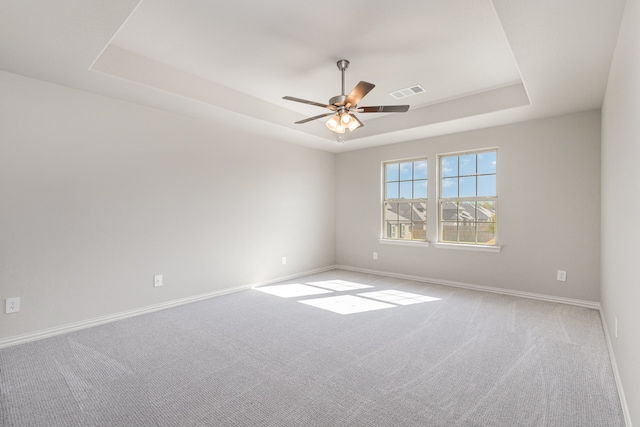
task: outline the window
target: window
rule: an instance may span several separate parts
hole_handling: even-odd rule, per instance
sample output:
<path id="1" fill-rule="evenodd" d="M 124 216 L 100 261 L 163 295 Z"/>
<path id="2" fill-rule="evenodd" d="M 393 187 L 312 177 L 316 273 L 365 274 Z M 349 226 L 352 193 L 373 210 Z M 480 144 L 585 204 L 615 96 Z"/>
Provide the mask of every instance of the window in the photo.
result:
<path id="1" fill-rule="evenodd" d="M 497 174 L 497 150 L 447 155 L 440 156 L 440 188 L 439 211 L 439 241 L 446 243 L 477 244 L 482 245 L 497 245 L 496 238 Z"/>
<path id="2" fill-rule="evenodd" d="M 427 231 L 427 158 L 417 158 L 407 160 L 388 162 L 383 163 L 384 184 L 383 217 L 383 239 L 402 240 L 426 241 Z"/>

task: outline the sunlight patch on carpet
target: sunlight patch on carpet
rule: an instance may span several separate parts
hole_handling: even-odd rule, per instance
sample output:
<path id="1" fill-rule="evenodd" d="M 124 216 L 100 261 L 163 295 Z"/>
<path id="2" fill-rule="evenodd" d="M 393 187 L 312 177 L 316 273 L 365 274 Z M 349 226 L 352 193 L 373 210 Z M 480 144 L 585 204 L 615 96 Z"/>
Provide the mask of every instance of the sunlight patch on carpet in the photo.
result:
<path id="1" fill-rule="evenodd" d="M 400 305 L 407 305 L 440 300 L 440 298 L 433 297 L 400 291 L 394 290 L 386 290 L 382 291 L 377 291 L 357 294 L 361 296 Z"/>
<path id="2" fill-rule="evenodd" d="M 335 291 L 345 291 L 359 289 L 372 288 L 372 285 L 367 285 L 349 281 L 341 280 L 328 280 L 326 281 L 308 282 L 309 285 L 315 286 L 328 289 Z"/>
<path id="3" fill-rule="evenodd" d="M 331 293 L 333 292 L 331 290 L 323 289 L 316 287 L 303 284 L 287 284 L 281 285 L 266 286 L 255 288 L 256 290 L 284 298 L 289 298 L 312 295 Z"/>
<path id="4" fill-rule="evenodd" d="M 339 296 L 320 298 L 308 300 L 300 301 L 299 302 L 319 308 L 331 311 L 340 314 L 350 314 L 396 307 L 398 306 L 378 301 L 376 301 L 351 295 L 342 295 L 344 296 Z"/>

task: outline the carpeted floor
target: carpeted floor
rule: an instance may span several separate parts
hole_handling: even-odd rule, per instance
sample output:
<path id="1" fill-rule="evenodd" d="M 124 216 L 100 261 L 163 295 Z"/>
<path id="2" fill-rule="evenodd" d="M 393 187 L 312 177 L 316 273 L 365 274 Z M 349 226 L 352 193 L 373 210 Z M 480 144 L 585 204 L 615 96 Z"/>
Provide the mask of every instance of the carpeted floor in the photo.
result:
<path id="1" fill-rule="evenodd" d="M 469 426 L 625 426 L 598 311 L 578 307 L 336 270 L 281 284 L 239 292 L 48 339 L 0 350 L 0 424 L 4 426 Z"/>

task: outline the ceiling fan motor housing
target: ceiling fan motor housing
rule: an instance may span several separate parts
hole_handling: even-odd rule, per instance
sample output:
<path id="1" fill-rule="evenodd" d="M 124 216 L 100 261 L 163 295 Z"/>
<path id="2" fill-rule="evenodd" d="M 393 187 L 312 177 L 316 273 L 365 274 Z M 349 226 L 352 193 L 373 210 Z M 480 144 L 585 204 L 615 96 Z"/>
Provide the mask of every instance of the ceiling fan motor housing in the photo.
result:
<path id="1" fill-rule="evenodd" d="M 347 97 L 347 95 L 338 95 L 333 97 L 329 100 L 329 104 L 332 105 L 340 106 L 345 104 L 345 101 Z"/>

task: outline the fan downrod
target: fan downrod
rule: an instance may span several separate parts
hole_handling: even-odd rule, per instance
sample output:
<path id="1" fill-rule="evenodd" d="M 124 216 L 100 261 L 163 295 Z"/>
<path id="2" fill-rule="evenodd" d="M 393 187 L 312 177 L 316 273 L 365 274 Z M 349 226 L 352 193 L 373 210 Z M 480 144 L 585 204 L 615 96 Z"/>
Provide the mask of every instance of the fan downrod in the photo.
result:
<path id="1" fill-rule="evenodd" d="M 345 72 L 349 65 L 349 61 L 345 59 L 340 59 L 336 64 L 338 68 L 341 72 L 341 95 L 333 97 L 329 100 L 329 104 L 336 105 L 343 105 L 347 97 L 345 93 Z"/>

